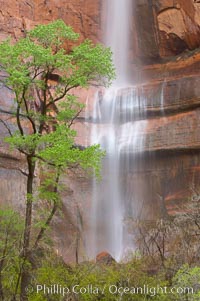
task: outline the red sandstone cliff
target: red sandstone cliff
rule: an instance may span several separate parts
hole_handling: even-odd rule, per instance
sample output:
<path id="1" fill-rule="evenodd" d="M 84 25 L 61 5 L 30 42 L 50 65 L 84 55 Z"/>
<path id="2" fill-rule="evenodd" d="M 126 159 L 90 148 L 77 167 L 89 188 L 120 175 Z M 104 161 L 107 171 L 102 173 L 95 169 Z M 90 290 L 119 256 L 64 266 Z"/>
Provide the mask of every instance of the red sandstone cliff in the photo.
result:
<path id="1" fill-rule="evenodd" d="M 71 0 L 67 1 L 63 0 L 24 0 L 17 1 L 19 0 L 10 1 L 0 0 L 0 39 L 6 37 L 8 33 L 12 35 L 16 38 L 23 35 L 25 30 L 30 28 L 39 23 L 46 23 L 56 19 L 63 19 L 65 22 L 73 27 L 75 31 L 81 33 L 82 39 L 86 37 L 94 40 L 95 41 L 99 39 L 100 8 L 100 0 L 95 1 L 91 0 L 83 1 L 85 0 Z"/>
<path id="2" fill-rule="evenodd" d="M 150 158 L 145 159 L 143 163 L 133 168 L 128 175 L 123 176 L 133 184 L 130 193 L 138 193 L 139 197 L 147 200 L 152 213 L 161 210 L 166 205 L 169 213 L 174 213 L 182 202 L 188 199 L 192 193 L 191 188 L 200 184 L 200 110 L 200 55 L 198 49 L 200 45 L 200 1 L 186 0 L 135 0 L 135 9 L 133 13 L 132 33 L 133 43 L 129 53 L 132 58 L 133 69 L 137 71 L 136 79 L 138 83 L 138 87 L 147 98 L 147 112 L 148 126 L 146 130 L 145 150 Z M 61 18 L 81 34 L 82 39 L 87 37 L 95 41 L 101 40 L 101 25 L 102 19 L 101 15 L 103 0 L 33 0 L 8 1 L 0 0 L 0 39 L 4 39 L 10 33 L 15 39 L 25 34 L 26 29 L 32 28 L 35 24 L 48 22 L 57 18 Z M 1 140 L 0 149 L 0 202 L 10 203 L 15 202 L 21 204 L 25 185 L 24 178 L 18 170 L 21 161 L 16 155 L 9 156 Z M 72 192 L 66 191 L 65 196 L 66 200 L 64 212 L 67 221 L 65 226 L 58 221 L 56 235 L 60 251 L 65 252 L 71 243 L 73 249 L 73 235 L 65 237 L 58 235 L 68 226 L 68 232 L 72 234 L 76 232 L 73 216 L 69 216 L 69 210 L 76 215 L 75 209 L 70 207 L 73 200 L 80 200 L 80 194 L 83 203 L 87 204 L 90 193 L 90 182 L 80 176 L 78 187 L 74 181 L 67 180 Z M 0 89 L 0 106 L 4 108 L 8 106 L 12 98 L 11 94 L 6 89 Z M 164 97 L 162 111 L 160 107 L 160 97 L 162 91 Z M 1 137 L 5 134 L 5 130 L 0 126 Z M 81 123 L 82 131 L 80 137 L 86 133 Z M 64 253 L 64 257 L 69 258 L 69 254 Z M 145 188 L 140 190 L 142 184 Z"/>

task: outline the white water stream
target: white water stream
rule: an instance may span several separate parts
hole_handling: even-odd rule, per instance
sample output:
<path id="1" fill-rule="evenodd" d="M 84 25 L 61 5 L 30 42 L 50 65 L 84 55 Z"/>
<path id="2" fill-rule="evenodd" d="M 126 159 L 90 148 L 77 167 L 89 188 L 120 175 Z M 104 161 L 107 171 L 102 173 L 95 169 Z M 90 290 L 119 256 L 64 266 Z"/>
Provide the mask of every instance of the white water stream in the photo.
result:
<path id="1" fill-rule="evenodd" d="M 130 85 L 131 80 L 129 71 L 130 63 L 129 56 L 131 31 L 130 30 L 133 11 L 133 0 L 105 0 L 105 15 L 106 19 L 105 30 L 105 45 L 111 47 L 113 53 L 114 63 L 116 68 L 117 78 L 112 87 L 103 92 L 101 91 L 97 94 L 94 106 L 91 127 L 91 144 L 100 144 L 102 148 L 106 150 L 107 155 L 103 162 L 102 175 L 102 181 L 98 184 L 95 179 L 93 182 L 93 198 L 92 202 L 90 242 L 88 245 L 88 252 L 90 257 L 95 257 L 99 252 L 106 251 L 112 255 L 116 260 L 120 260 L 127 249 L 133 248 L 133 242 L 125 224 L 126 216 L 135 217 L 137 210 L 137 201 L 134 206 L 134 196 L 128 196 L 127 190 L 124 186 L 121 175 L 124 171 L 123 169 L 128 167 L 130 156 L 134 157 L 134 153 L 142 152 L 145 139 L 144 131 L 146 127 L 146 120 L 140 120 L 136 121 L 135 117 L 140 111 L 144 112 L 145 104 L 145 100 L 140 97 L 136 88 Z M 131 184 L 125 183 L 126 186 Z"/>

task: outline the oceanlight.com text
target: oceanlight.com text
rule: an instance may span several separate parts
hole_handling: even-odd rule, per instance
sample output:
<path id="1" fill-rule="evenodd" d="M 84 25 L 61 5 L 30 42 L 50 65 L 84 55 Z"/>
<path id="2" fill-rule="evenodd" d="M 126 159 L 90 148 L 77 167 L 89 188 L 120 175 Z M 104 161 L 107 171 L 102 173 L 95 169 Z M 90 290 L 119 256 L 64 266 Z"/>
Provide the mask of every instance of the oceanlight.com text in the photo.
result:
<path id="1" fill-rule="evenodd" d="M 87 294 L 94 295 L 110 294 L 113 295 L 148 295 L 152 297 L 163 294 L 185 295 L 186 294 L 190 295 L 194 294 L 194 289 L 191 287 L 177 287 L 157 286 L 153 287 L 148 285 L 145 285 L 137 287 L 130 287 L 118 286 L 115 284 L 95 285 L 89 284 L 85 286 L 80 286 L 82 285 L 75 284 L 71 286 L 56 284 L 49 285 L 43 284 L 38 284 L 35 286 L 31 286 L 27 287 L 27 292 L 45 295 L 58 295 L 65 296 L 70 294 L 81 295 Z"/>

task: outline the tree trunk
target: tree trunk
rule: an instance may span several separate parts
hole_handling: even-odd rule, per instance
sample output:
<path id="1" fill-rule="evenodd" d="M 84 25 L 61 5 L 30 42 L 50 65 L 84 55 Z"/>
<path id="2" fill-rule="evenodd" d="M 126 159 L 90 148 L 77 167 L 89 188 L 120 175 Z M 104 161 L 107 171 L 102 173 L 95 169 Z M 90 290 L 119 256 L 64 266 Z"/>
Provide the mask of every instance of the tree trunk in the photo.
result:
<path id="1" fill-rule="evenodd" d="M 30 280 L 30 272 L 31 264 L 29 258 L 29 249 L 31 232 L 32 218 L 32 214 L 33 192 L 33 184 L 35 167 L 35 163 L 33 160 L 33 156 L 27 156 L 28 171 L 27 186 L 27 197 L 26 206 L 25 221 L 24 236 L 22 254 L 23 264 L 22 262 L 21 279 L 21 286 L 20 301 L 28 301 L 27 293 L 28 287 Z"/>

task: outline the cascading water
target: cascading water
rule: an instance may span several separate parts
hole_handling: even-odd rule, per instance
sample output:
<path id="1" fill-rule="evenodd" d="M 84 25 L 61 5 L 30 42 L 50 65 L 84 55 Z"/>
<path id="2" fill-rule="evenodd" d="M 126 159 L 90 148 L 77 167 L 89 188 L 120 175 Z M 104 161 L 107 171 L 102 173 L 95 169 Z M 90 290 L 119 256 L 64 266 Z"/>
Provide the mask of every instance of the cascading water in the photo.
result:
<path id="1" fill-rule="evenodd" d="M 129 79 L 129 65 L 128 54 L 130 47 L 130 25 L 132 14 L 133 5 L 133 1 L 129 0 L 105 0 L 105 10 L 104 12 L 106 19 L 104 31 L 105 35 L 105 45 L 110 47 L 113 52 L 113 59 L 116 70 L 116 74 L 117 76 L 115 84 L 116 86 L 120 86 L 130 84 Z"/>
<path id="2" fill-rule="evenodd" d="M 105 44 L 110 47 L 113 52 L 114 64 L 115 64 L 117 77 L 112 87 L 104 91 L 99 91 L 95 101 L 92 119 L 90 122 L 91 132 L 91 144 L 100 144 L 102 148 L 106 150 L 106 158 L 104 159 L 102 171 L 102 179 L 100 183 L 93 181 L 93 198 L 92 202 L 90 242 L 88 244 L 88 253 L 90 257 L 95 257 L 100 251 L 108 251 L 117 261 L 121 258 L 127 248 L 133 248 L 133 243 L 129 235 L 125 222 L 127 216 L 136 217 L 138 210 L 137 205 L 127 187 L 128 183 L 124 183 L 121 176 L 125 169 L 129 170 L 130 157 L 134 157 L 134 153 L 142 152 L 143 146 L 145 141 L 144 136 L 144 131 L 146 127 L 146 121 L 142 120 L 136 120 L 136 116 L 141 115 L 145 107 L 145 101 L 142 97 L 138 95 L 138 88 L 130 86 L 131 78 L 130 78 L 128 53 L 130 48 L 130 29 L 133 7 L 133 0 L 105 0 L 105 13 L 106 17 L 105 36 Z"/>

